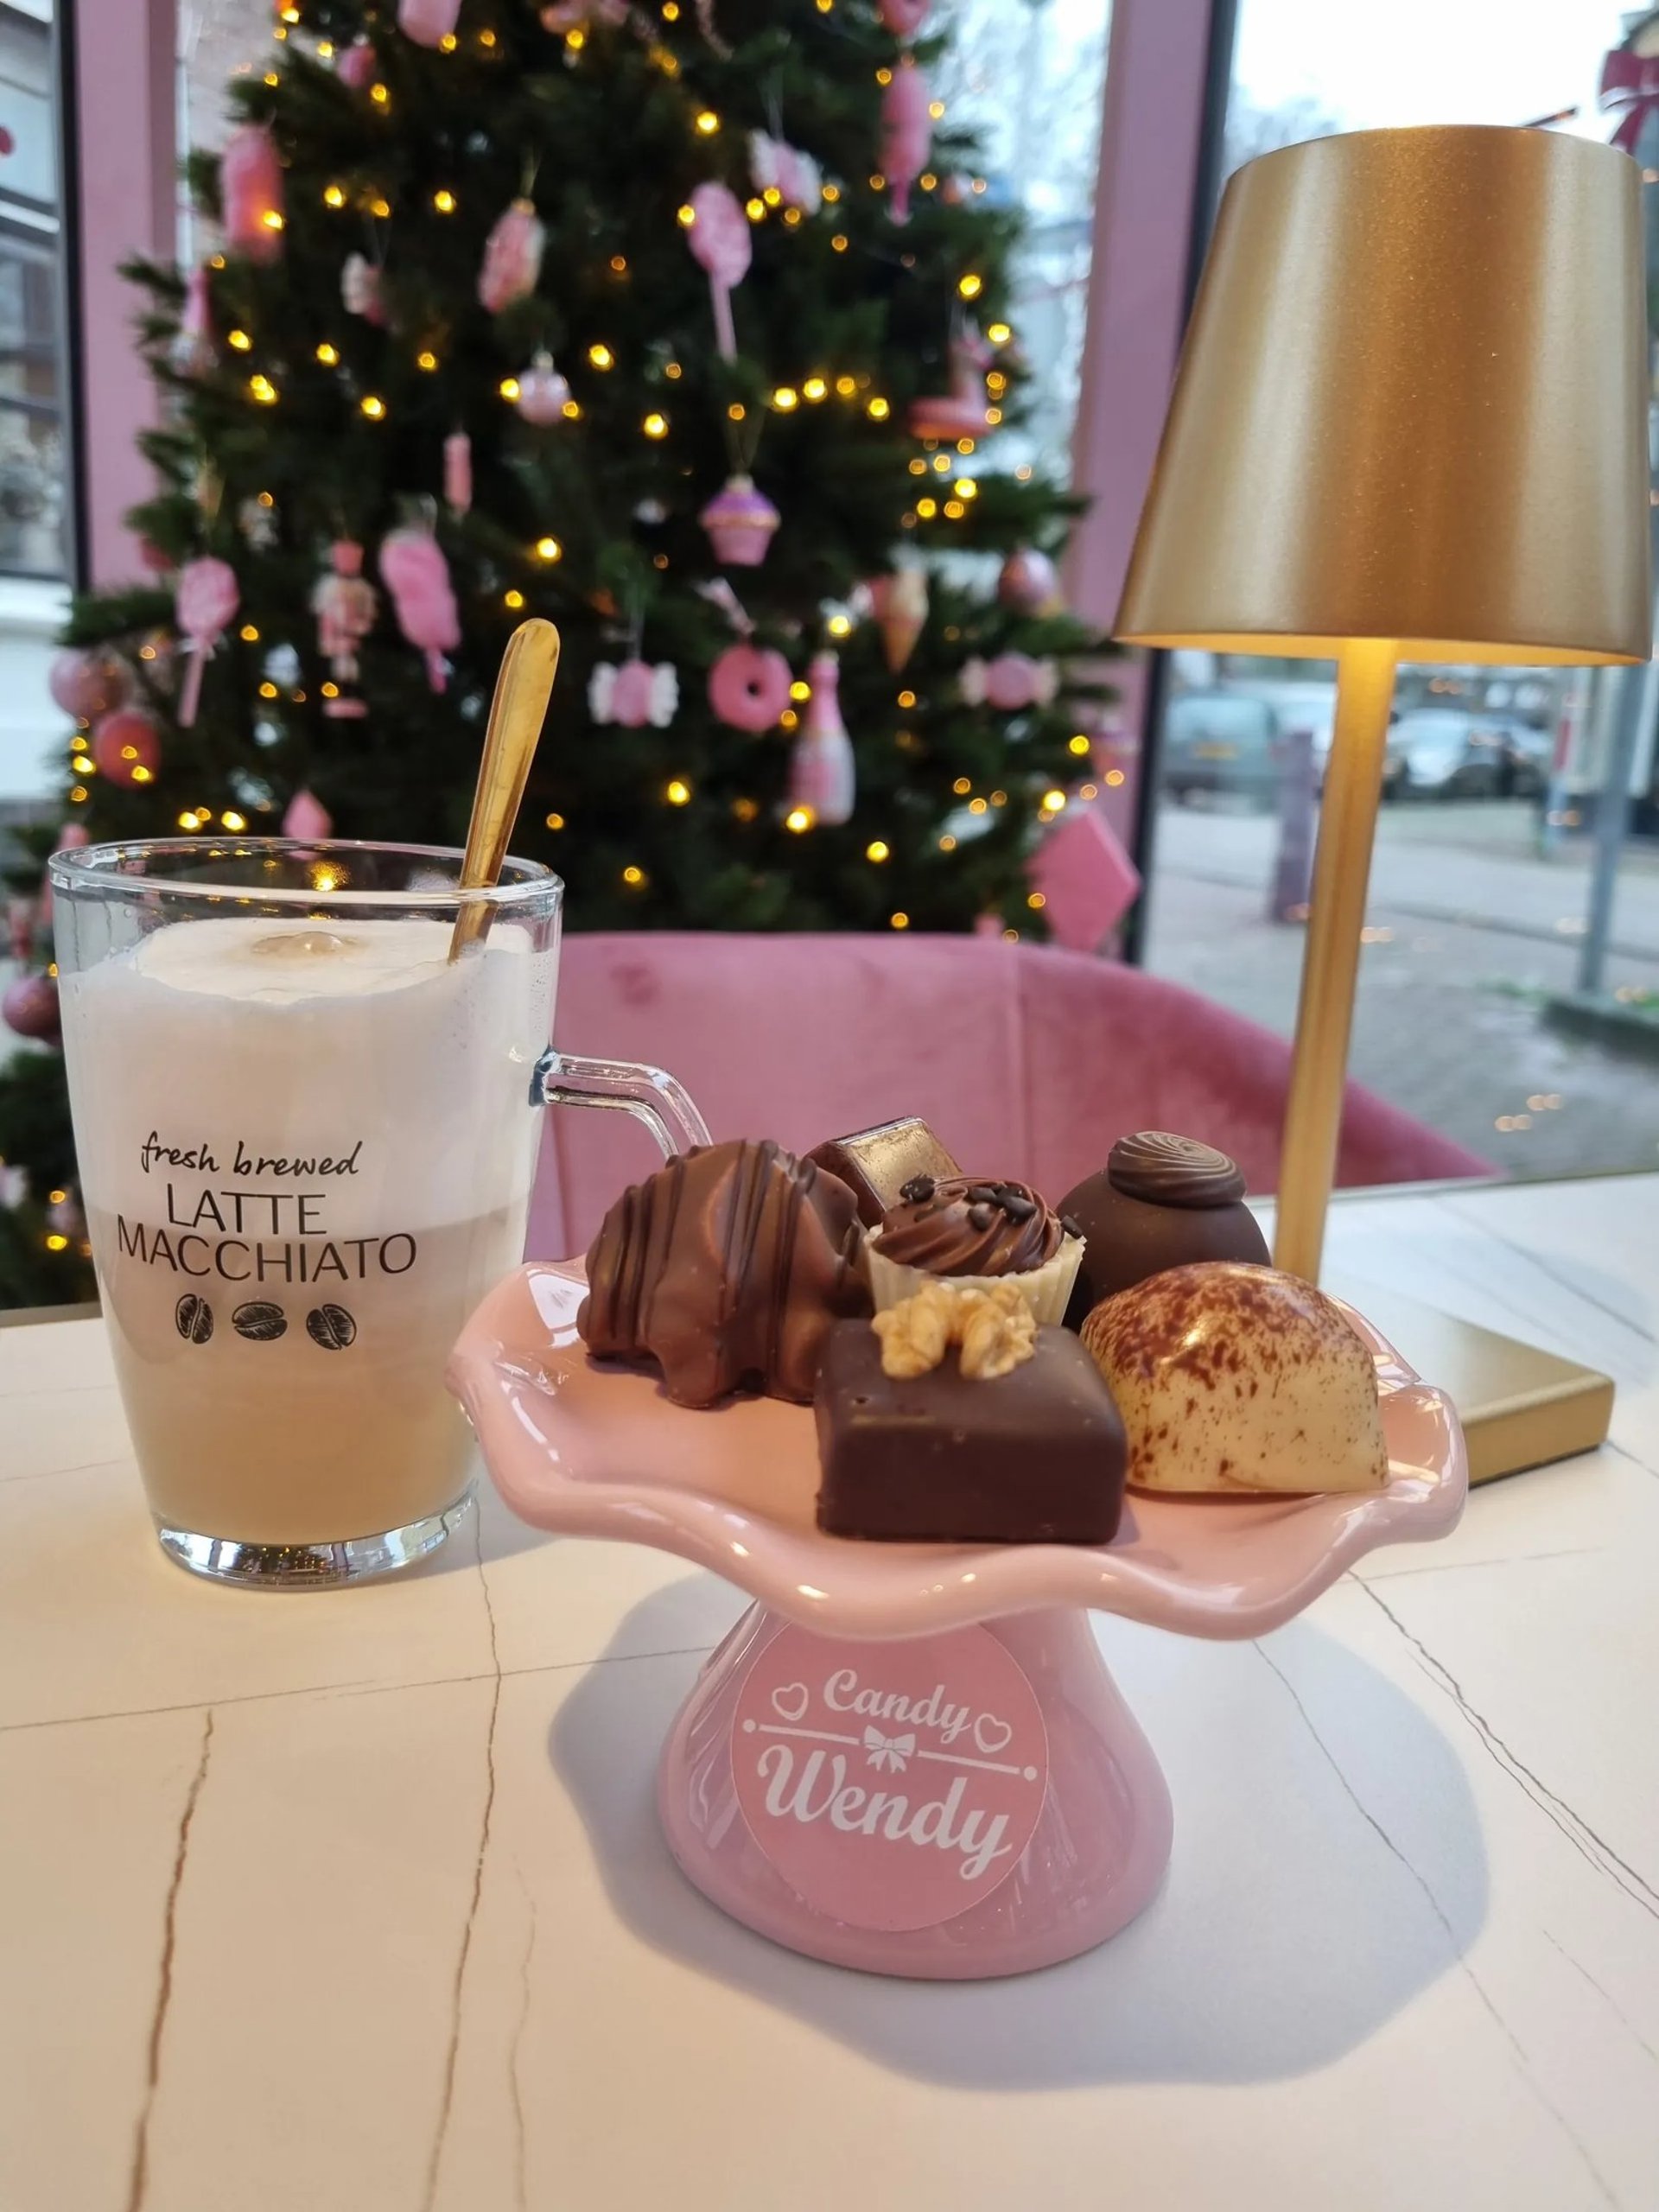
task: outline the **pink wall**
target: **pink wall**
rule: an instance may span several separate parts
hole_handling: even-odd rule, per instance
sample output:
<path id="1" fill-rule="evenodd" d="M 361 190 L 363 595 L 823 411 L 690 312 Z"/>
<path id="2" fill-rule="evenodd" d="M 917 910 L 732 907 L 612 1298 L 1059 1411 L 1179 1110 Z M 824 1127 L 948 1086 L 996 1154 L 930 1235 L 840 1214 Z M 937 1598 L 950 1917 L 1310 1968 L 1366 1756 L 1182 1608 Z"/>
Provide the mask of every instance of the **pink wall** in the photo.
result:
<path id="1" fill-rule="evenodd" d="M 82 409 L 86 569 L 92 582 L 105 584 L 130 580 L 139 570 L 135 541 L 120 517 L 151 490 L 150 471 L 136 449 L 137 434 L 155 419 L 150 385 L 134 362 L 132 321 L 138 298 L 117 274 L 117 264 L 136 251 L 170 259 L 175 251 L 176 142 L 174 105 L 175 0 L 74 0 L 76 188 L 79 215 L 80 397 Z"/>

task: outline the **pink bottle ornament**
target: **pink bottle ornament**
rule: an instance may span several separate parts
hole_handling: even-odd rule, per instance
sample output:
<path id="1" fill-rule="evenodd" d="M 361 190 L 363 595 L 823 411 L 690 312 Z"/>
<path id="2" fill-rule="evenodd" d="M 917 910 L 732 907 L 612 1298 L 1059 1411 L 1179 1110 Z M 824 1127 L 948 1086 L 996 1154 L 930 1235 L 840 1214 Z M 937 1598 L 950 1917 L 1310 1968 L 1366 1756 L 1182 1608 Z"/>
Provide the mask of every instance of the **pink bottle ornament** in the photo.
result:
<path id="1" fill-rule="evenodd" d="M 745 474 L 730 477 L 721 490 L 702 507 L 698 518 L 708 535 L 716 558 L 728 566 L 755 567 L 763 563 L 772 536 L 781 521 L 779 512 Z"/>
<path id="2" fill-rule="evenodd" d="M 372 43 L 365 37 L 360 37 L 339 53 L 336 66 L 337 74 L 351 91 L 365 92 L 375 79 L 378 69 L 378 57 Z"/>
<path id="3" fill-rule="evenodd" d="M 471 441 L 465 429 L 456 429 L 445 439 L 443 449 L 443 497 L 452 513 L 461 517 L 469 511 L 474 497 Z"/>
<path id="4" fill-rule="evenodd" d="M 302 788 L 291 798 L 283 817 L 282 828 L 284 836 L 301 842 L 317 842 L 327 839 L 333 833 L 333 822 L 326 809 L 308 789 Z"/>
<path id="5" fill-rule="evenodd" d="M 637 728 L 648 724 L 662 729 L 672 722 L 678 703 L 678 677 L 672 664 L 649 664 L 636 655 L 619 665 L 595 664 L 588 684 L 588 709 L 594 723 Z"/>
<path id="6" fill-rule="evenodd" d="M 133 693 L 132 677 L 124 663 L 108 653 L 92 648 L 66 648 L 54 656 L 48 671 L 48 689 L 56 706 L 79 721 L 89 721 L 125 703 Z"/>
<path id="7" fill-rule="evenodd" d="M 38 1041 L 54 1043 L 60 1037 L 60 1019 L 57 979 L 41 972 L 17 977 L 0 998 L 0 1017 L 18 1035 Z"/>
<path id="8" fill-rule="evenodd" d="M 357 542 L 340 538 L 331 548 L 331 571 L 320 579 L 312 594 L 312 608 L 318 620 L 320 652 L 328 660 L 334 682 L 342 686 L 355 683 L 359 676 L 358 645 L 372 627 L 378 613 L 378 594 L 363 575 L 364 547 Z M 340 698 L 323 701 L 323 714 L 334 719 L 359 719 L 366 711 L 361 700 Z"/>
<path id="9" fill-rule="evenodd" d="M 806 671 L 811 693 L 791 757 L 789 793 L 791 806 L 807 809 L 817 823 L 837 826 L 850 818 L 855 800 L 855 762 L 851 743 L 842 716 L 838 699 L 838 664 L 835 655 L 826 652 L 816 654 Z"/>
<path id="10" fill-rule="evenodd" d="M 537 427 L 548 426 L 563 420 L 564 409 L 571 396 L 568 380 L 556 370 L 552 355 L 543 349 L 536 353 L 530 366 L 519 373 L 517 407 L 521 417 Z"/>
<path id="11" fill-rule="evenodd" d="M 479 302 L 493 314 L 536 290 L 545 244 L 545 231 L 530 199 L 522 196 L 514 200 L 498 219 L 486 239 L 478 283 Z"/>
<path id="12" fill-rule="evenodd" d="M 458 649 L 461 640 L 459 616 L 446 558 L 429 529 L 412 524 L 395 528 L 382 539 L 379 553 L 380 575 L 392 599 L 395 615 L 406 640 L 423 654 L 430 688 L 436 694 L 446 690 L 448 672 L 444 656 Z"/>
<path id="13" fill-rule="evenodd" d="M 988 404 L 984 378 L 993 359 L 991 350 L 977 330 L 963 329 L 950 340 L 950 390 L 949 394 L 917 398 L 908 409 L 907 426 L 912 437 L 947 442 L 982 434 L 987 426 Z"/>
<path id="14" fill-rule="evenodd" d="M 246 124 L 230 134 L 220 156 L 219 187 L 225 240 L 230 249 L 261 264 L 273 261 L 281 256 L 284 201 L 283 172 L 270 131 L 262 124 Z"/>
<path id="15" fill-rule="evenodd" d="M 883 96 L 881 167 L 891 191 L 890 213 L 894 224 L 908 223 L 910 188 L 926 168 L 931 140 L 931 95 L 925 73 L 908 58 L 896 68 Z"/>
<path id="16" fill-rule="evenodd" d="M 96 770 L 108 783 L 126 789 L 152 782 L 161 759 L 160 733 L 153 716 L 139 707 L 125 707 L 115 710 L 100 719 L 92 731 L 91 750 Z"/>
<path id="17" fill-rule="evenodd" d="M 193 727 L 198 709 L 204 665 L 239 607 L 239 589 L 234 572 L 226 562 L 207 555 L 188 563 L 180 570 L 175 588 L 175 623 L 192 652 L 180 699 L 177 721 L 184 728 Z"/>
<path id="18" fill-rule="evenodd" d="M 454 36 L 459 17 L 461 0 L 398 0 L 397 20 L 398 29 L 415 43 L 433 49 L 438 48 L 445 38 Z"/>
<path id="19" fill-rule="evenodd" d="M 871 582 L 868 589 L 874 617 L 882 639 L 885 661 L 890 671 L 896 674 L 904 668 L 925 626 L 929 607 L 929 588 L 925 573 L 919 569 L 904 568 Z"/>
<path id="20" fill-rule="evenodd" d="M 709 670 L 707 689 L 710 707 L 721 721 L 740 731 L 757 734 L 775 727 L 789 704 L 791 677 L 788 661 L 775 649 L 758 647 L 746 640 L 725 647 Z"/>
<path id="21" fill-rule="evenodd" d="M 689 197 L 693 219 L 686 232 L 690 252 L 709 277 L 717 346 L 724 359 L 734 359 L 737 353 L 730 293 L 748 272 L 753 255 L 749 222 L 734 194 L 723 184 L 709 180 L 698 186 Z"/>

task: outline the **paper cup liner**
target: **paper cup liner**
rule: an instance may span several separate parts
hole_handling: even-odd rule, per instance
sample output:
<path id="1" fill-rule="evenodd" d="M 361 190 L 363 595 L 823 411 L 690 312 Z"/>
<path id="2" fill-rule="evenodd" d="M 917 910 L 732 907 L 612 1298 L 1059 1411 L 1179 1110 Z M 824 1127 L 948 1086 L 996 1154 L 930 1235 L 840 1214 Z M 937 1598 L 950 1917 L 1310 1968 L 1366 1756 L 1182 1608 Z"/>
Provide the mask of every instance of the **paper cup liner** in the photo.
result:
<path id="1" fill-rule="evenodd" d="M 875 1310 L 887 1311 L 931 1284 L 943 1281 L 958 1287 L 990 1291 L 1002 1284 L 1014 1284 L 1027 1298 L 1039 1325 L 1062 1324 L 1081 1260 L 1084 1239 L 1066 1235 L 1057 1252 L 1039 1268 L 994 1276 L 971 1275 L 943 1276 L 886 1258 L 873 1238 L 867 1238 L 863 1250 Z"/>

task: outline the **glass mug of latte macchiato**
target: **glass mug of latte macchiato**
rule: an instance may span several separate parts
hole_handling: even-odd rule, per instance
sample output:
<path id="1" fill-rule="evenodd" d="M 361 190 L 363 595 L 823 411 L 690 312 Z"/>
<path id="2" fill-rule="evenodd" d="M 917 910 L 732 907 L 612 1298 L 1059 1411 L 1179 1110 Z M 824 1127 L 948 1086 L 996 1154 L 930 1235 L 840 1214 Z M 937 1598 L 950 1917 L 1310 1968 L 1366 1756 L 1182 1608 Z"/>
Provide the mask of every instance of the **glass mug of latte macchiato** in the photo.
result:
<path id="1" fill-rule="evenodd" d="M 480 1298 L 521 1259 L 543 1102 L 621 1108 L 646 1122 L 667 1153 L 708 1139 L 695 1107 L 672 1078 L 648 1067 L 572 1059 L 550 1052 L 563 886 L 543 867 L 509 861 L 493 890 L 459 892 L 459 853 L 390 844 L 189 839 L 66 850 L 51 861 L 64 1038 L 82 1192 L 124 1403 L 162 1547 L 186 1567 L 227 1580 L 277 1586 L 346 1581 L 406 1564 L 442 1542 L 469 1503 L 471 1434 L 442 1382 L 448 1349 Z M 450 953 L 461 908 L 488 910 L 457 959 Z"/>

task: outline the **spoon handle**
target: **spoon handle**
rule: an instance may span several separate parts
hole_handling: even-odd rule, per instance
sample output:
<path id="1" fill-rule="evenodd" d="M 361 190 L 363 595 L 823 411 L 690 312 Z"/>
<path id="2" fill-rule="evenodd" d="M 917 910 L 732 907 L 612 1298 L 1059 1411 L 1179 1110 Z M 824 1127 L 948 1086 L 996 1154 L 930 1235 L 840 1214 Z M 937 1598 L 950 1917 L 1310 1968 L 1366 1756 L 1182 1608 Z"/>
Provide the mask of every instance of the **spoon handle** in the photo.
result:
<path id="1" fill-rule="evenodd" d="M 550 696 L 560 654 L 560 633 L 550 621 L 532 618 L 518 625 L 507 642 L 493 694 L 459 884 L 461 892 L 493 887 L 506 855 Z M 450 960 L 486 932 L 493 909 L 486 900 L 463 902 L 451 937 Z"/>

